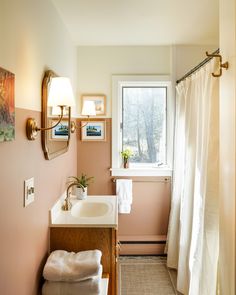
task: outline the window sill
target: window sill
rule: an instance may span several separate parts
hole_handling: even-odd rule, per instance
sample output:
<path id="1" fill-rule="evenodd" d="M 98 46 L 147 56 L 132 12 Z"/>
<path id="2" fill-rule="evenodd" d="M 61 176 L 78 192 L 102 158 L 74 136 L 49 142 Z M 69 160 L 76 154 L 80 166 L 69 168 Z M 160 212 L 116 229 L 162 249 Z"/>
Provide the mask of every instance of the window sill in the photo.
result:
<path id="1" fill-rule="evenodd" d="M 110 168 L 111 174 L 111 176 L 172 176 L 172 169 L 171 169 L 167 167 L 160 168 L 160 167 L 158 168 L 126 168 L 128 169 L 120 168 Z"/>

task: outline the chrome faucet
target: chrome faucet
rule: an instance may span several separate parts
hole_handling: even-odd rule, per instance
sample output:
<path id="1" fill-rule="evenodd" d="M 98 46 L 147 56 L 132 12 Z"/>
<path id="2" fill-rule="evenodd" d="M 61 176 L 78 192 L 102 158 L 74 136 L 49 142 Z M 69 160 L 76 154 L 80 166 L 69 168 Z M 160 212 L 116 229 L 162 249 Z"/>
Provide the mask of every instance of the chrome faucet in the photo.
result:
<path id="1" fill-rule="evenodd" d="M 64 211 L 69 211 L 72 207 L 72 205 L 70 201 L 70 193 L 71 195 L 70 188 L 73 188 L 71 187 L 76 186 L 82 188 L 83 192 L 85 191 L 85 187 L 79 183 L 73 182 L 75 183 L 71 183 L 68 187 L 66 193 L 66 198 L 64 200 L 63 204 L 61 208 Z"/>

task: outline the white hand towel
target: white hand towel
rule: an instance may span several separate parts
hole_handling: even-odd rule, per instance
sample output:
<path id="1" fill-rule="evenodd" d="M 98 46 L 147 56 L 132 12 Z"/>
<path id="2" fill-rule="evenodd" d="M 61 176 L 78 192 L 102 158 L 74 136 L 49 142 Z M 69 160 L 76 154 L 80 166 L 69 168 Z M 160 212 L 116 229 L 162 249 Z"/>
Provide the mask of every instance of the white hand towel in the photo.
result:
<path id="1" fill-rule="evenodd" d="M 42 291 L 42 295 L 99 295 L 101 290 L 101 283 L 102 269 L 102 265 L 99 269 L 99 274 L 93 278 L 78 282 L 56 282 L 46 281 L 43 286 Z"/>
<path id="2" fill-rule="evenodd" d="M 124 213 L 129 214 L 131 210 L 132 198 L 132 180 L 130 179 L 117 179 L 116 182 L 116 193 L 118 197 L 118 212 L 120 213 Z"/>
<path id="3" fill-rule="evenodd" d="M 46 280 L 53 281 L 80 281 L 88 279 L 98 275 L 100 268 L 101 256 L 102 254 L 100 250 L 96 250 L 82 251 L 77 253 L 64 251 L 65 250 L 57 250 L 52 252 L 48 258 L 43 271 L 43 275 Z"/>

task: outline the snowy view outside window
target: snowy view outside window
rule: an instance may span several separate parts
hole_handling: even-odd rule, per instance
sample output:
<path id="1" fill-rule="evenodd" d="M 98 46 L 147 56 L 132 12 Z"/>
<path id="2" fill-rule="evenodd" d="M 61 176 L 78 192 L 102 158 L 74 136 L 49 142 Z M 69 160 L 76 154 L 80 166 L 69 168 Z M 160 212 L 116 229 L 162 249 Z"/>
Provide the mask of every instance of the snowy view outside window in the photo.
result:
<path id="1" fill-rule="evenodd" d="M 159 165 L 166 164 L 166 123 L 167 87 L 122 87 L 123 119 L 123 136 L 122 145 L 123 150 L 127 148 L 131 149 L 133 151 L 133 155 L 129 162 L 139 164 L 152 164 Z"/>

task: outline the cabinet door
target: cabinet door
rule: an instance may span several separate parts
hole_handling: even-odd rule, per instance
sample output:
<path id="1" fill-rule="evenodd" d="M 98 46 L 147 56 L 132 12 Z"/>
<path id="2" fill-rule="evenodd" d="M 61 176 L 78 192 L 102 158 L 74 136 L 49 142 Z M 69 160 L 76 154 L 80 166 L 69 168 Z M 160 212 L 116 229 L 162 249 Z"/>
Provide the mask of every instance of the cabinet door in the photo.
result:
<path id="1" fill-rule="evenodd" d="M 115 229 L 109 228 L 63 228 L 59 227 L 57 228 L 50 228 L 50 252 L 56 250 L 63 250 L 76 252 L 90 250 L 99 249 L 102 253 L 102 258 L 103 272 L 109 274 L 109 295 L 117 295 L 117 284 L 116 279 L 117 275 L 116 264 L 116 248 L 117 234 Z"/>

